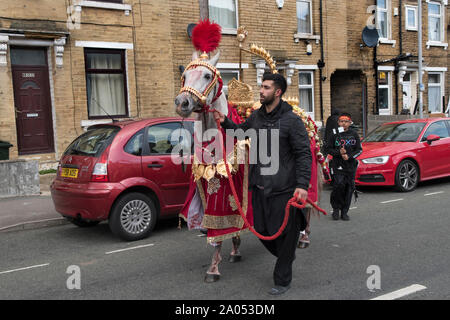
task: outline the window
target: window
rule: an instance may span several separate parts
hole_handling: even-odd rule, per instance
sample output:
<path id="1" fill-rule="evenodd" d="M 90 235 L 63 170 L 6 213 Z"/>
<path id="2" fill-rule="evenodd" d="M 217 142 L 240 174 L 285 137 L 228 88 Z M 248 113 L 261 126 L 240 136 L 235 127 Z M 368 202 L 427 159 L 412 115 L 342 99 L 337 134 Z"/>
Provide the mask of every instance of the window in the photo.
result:
<path id="1" fill-rule="evenodd" d="M 429 73 L 428 76 L 428 111 L 432 113 L 437 113 L 442 112 L 442 73 Z"/>
<path id="2" fill-rule="evenodd" d="M 430 41 L 439 42 L 443 42 L 443 30 L 444 24 L 443 26 L 442 20 L 441 3 L 429 2 L 428 5 L 428 37 Z"/>
<path id="3" fill-rule="evenodd" d="M 132 138 L 128 141 L 124 148 L 124 151 L 129 154 L 137 156 L 141 156 L 142 152 L 143 142 L 144 129 L 142 129 L 135 134 L 134 134 Z"/>
<path id="4" fill-rule="evenodd" d="M 406 24 L 406 30 L 413 31 L 417 31 L 418 29 L 418 22 L 417 7 L 415 6 L 407 6 L 409 5 L 405 6 L 406 10 L 406 16 L 405 20 Z"/>
<path id="5" fill-rule="evenodd" d="M 193 127 L 192 122 L 186 121 L 184 124 L 184 130 L 181 126 L 181 122 L 172 122 L 159 124 L 148 127 L 147 140 L 150 154 L 171 154 L 174 147 L 181 143 L 183 144 L 183 150 L 189 151 L 194 149 L 192 147 L 193 141 L 192 137 Z"/>
<path id="6" fill-rule="evenodd" d="M 299 72 L 299 107 L 303 109 L 314 119 L 314 87 L 313 74 L 312 70 L 307 72 Z"/>
<path id="7" fill-rule="evenodd" d="M 390 72 L 384 71 L 380 71 L 378 74 L 378 99 L 379 115 L 389 115 L 391 112 L 391 77 Z"/>
<path id="8" fill-rule="evenodd" d="M 209 0 L 209 18 L 213 21 L 220 25 L 223 33 L 236 33 L 238 25 L 237 0 Z"/>
<path id="9" fill-rule="evenodd" d="M 104 2 L 119 3 L 123 3 L 123 0 L 93 0 L 95 1 Z"/>
<path id="10" fill-rule="evenodd" d="M 125 50 L 99 49 L 91 49 L 85 48 L 86 81 L 88 112 L 89 118 L 98 118 L 121 117 L 128 116 L 127 107 L 127 98 L 125 71 Z"/>
<path id="11" fill-rule="evenodd" d="M 390 0 L 377 0 L 377 28 L 381 39 L 389 39 L 390 37 L 391 30 L 390 23 L 391 18 L 390 11 Z"/>
<path id="12" fill-rule="evenodd" d="M 422 141 L 425 141 L 429 135 L 434 134 L 434 135 L 438 135 L 441 139 L 444 138 L 448 138 L 449 136 L 448 128 L 447 127 L 444 121 L 439 121 L 430 125 L 428 129 L 426 131 L 422 139 Z"/>
<path id="13" fill-rule="evenodd" d="M 312 26 L 312 4 L 310 0 L 305 0 L 307 1 L 297 1 L 297 15 L 298 33 L 303 34 L 311 34 L 313 33 Z"/>
<path id="14" fill-rule="evenodd" d="M 223 83 L 223 87 L 222 89 L 225 94 L 228 95 L 228 83 L 234 78 L 238 80 L 239 80 L 239 70 L 221 69 L 220 68 L 220 73 Z"/>

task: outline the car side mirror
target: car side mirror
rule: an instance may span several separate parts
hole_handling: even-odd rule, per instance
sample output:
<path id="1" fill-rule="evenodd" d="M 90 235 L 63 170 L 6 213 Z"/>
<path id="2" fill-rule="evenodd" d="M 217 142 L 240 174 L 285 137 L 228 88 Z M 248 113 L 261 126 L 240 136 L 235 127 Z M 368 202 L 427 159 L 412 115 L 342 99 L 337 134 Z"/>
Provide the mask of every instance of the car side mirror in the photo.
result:
<path id="1" fill-rule="evenodd" d="M 433 141 L 441 140 L 439 139 L 441 138 L 437 135 L 431 134 L 427 136 L 426 140 L 429 145 L 431 145 Z"/>

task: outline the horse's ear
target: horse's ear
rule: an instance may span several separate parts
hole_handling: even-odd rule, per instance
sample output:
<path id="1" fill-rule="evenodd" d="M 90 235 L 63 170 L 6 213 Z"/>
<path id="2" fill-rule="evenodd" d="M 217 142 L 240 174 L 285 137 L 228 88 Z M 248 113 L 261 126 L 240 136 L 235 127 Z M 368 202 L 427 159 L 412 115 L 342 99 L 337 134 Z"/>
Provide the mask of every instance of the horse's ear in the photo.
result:
<path id="1" fill-rule="evenodd" d="M 220 55 L 220 51 L 218 51 L 216 55 L 212 58 L 211 58 L 209 63 L 213 66 L 217 66 L 216 65 L 219 59 Z"/>
<path id="2" fill-rule="evenodd" d="M 192 61 L 199 59 L 198 58 L 198 52 L 196 51 L 194 51 L 192 55 Z"/>

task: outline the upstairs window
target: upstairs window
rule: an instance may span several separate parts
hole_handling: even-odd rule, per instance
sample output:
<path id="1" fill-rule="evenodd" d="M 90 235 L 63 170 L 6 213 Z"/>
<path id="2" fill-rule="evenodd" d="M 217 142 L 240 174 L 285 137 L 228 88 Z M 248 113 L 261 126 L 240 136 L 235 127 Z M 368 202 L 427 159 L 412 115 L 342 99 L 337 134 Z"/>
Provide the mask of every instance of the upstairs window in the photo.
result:
<path id="1" fill-rule="evenodd" d="M 440 3 L 432 2 L 428 2 L 428 36 L 430 41 L 439 42 L 443 42 L 443 33 L 442 12 L 442 8 Z"/>
<path id="2" fill-rule="evenodd" d="M 209 0 L 209 18 L 213 21 L 220 25 L 223 33 L 236 33 L 238 25 L 238 21 L 237 0 Z"/>
<path id="3" fill-rule="evenodd" d="M 312 5 L 311 0 L 306 0 L 302 1 L 297 1 L 297 15 L 298 33 L 303 34 L 312 34 L 313 30 L 312 29 Z"/>
<path id="4" fill-rule="evenodd" d="M 418 29 L 418 20 L 417 7 L 415 6 L 405 6 L 406 10 L 406 20 L 405 18 L 406 26 L 406 30 L 413 31 L 417 31 Z"/>
<path id="5" fill-rule="evenodd" d="M 89 118 L 98 118 L 123 117 L 128 116 L 127 109 L 127 101 L 125 61 L 125 50 L 101 49 L 85 48 L 86 85 Z"/>
<path id="6" fill-rule="evenodd" d="M 377 0 L 377 28 L 381 39 L 389 39 L 390 37 L 391 28 L 390 23 L 391 18 L 390 15 L 390 0 Z"/>

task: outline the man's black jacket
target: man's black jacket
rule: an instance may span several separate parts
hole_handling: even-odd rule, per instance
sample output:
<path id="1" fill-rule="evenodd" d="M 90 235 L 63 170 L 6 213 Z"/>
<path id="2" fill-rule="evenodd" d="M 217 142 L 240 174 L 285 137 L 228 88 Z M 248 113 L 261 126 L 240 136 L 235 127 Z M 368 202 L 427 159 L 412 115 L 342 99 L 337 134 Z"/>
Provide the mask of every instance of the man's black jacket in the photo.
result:
<path id="1" fill-rule="evenodd" d="M 309 139 L 304 124 L 300 117 L 293 113 L 292 106 L 285 101 L 281 100 L 280 104 L 271 112 L 267 113 L 265 105 L 253 112 L 249 118 L 243 123 L 238 125 L 226 118 L 222 125 L 223 129 L 241 129 L 245 131 L 249 129 L 255 129 L 259 138 L 260 129 L 267 129 L 267 148 L 269 157 L 271 152 L 271 145 L 270 130 L 279 129 L 279 168 L 277 173 L 273 175 L 261 175 L 261 168 L 271 166 L 261 164 L 258 151 L 257 164 L 251 165 L 249 183 L 249 188 L 252 189 L 259 185 L 264 186 L 264 194 L 268 196 L 280 194 L 288 192 L 293 192 L 297 188 L 308 190 L 311 176 L 311 168 L 312 158 Z M 251 141 L 251 147 L 256 148 L 256 141 Z"/>

